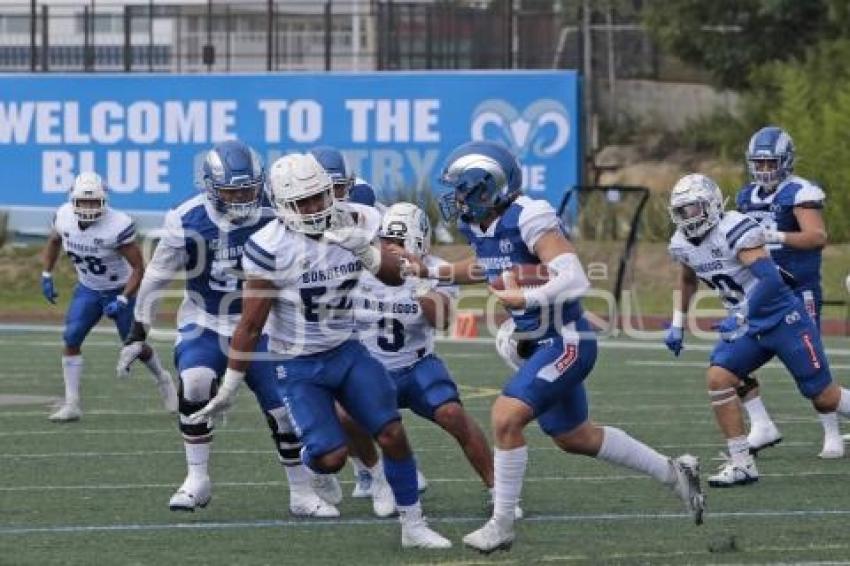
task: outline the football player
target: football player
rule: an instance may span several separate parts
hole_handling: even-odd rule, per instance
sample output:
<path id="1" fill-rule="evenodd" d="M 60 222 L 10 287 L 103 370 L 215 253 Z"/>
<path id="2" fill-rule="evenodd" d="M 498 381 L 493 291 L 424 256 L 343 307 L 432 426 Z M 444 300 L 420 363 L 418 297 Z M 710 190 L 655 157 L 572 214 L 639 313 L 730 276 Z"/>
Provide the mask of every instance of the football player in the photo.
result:
<path id="1" fill-rule="evenodd" d="M 268 208 L 262 206 L 265 184 L 265 173 L 259 157 L 253 149 L 238 141 L 229 141 L 217 145 L 207 153 L 202 166 L 203 192 L 166 213 L 163 233 L 142 283 L 136 310 L 136 321 L 121 355 L 117 371 L 126 372 L 144 346 L 147 331 L 155 319 L 156 305 L 166 286 L 183 270 L 186 274 L 185 294 L 178 316 L 178 337 L 175 349 L 175 364 L 179 372 L 179 429 L 183 437 L 188 472 L 185 480 L 169 501 L 170 510 L 193 511 L 209 504 L 212 488 L 208 468 L 214 424 L 210 419 L 190 423 L 188 417 L 201 408 L 214 396 L 226 367 L 228 345 L 241 312 L 242 266 L 244 248 L 249 237 L 275 217 Z M 312 475 L 300 462 L 299 453 L 301 446 L 292 428 L 286 408 L 274 384 L 272 364 L 256 361 L 249 370 L 246 378 L 267 420 L 281 462 L 287 475 L 290 492 L 290 511 L 295 516 L 334 517 L 339 515 L 337 509 L 320 499 L 311 488 Z"/>
<path id="2" fill-rule="evenodd" d="M 710 400 L 719 427 L 727 440 L 729 459 L 709 481 L 712 487 L 728 487 L 756 482 L 758 475 L 745 431 L 737 390 L 746 378 L 776 355 L 791 373 L 801 394 L 810 400 L 819 413 L 837 412 L 845 416 L 850 415 L 850 392 L 833 382 L 816 323 L 812 320 L 801 301 L 786 284 L 766 248 L 765 230 L 753 219 L 736 211 L 724 212 L 722 193 L 714 181 L 704 175 L 692 174 L 681 178 L 674 187 L 670 198 L 670 215 L 677 228 L 668 247 L 672 258 L 682 264 L 679 305 L 674 318 L 684 318 L 700 280 L 717 291 L 730 315 L 717 326 L 721 337 L 711 355 L 707 379 Z M 683 327 L 683 320 L 674 320 L 674 326 Z"/>
<path id="3" fill-rule="evenodd" d="M 451 321 L 453 304 L 458 294 L 456 286 L 425 279 L 408 278 L 402 286 L 385 285 L 366 272 L 361 278 L 360 290 L 364 296 L 357 304 L 355 311 L 360 339 L 374 356 L 388 369 L 397 389 L 399 408 L 408 408 L 418 415 L 437 424 L 455 438 L 492 496 L 493 478 L 492 453 L 482 430 L 462 406 L 456 385 L 443 361 L 434 354 L 434 331 L 447 329 Z M 412 203 L 396 203 L 388 208 L 382 218 L 379 234 L 381 240 L 390 250 L 415 256 L 431 270 L 446 262 L 430 253 L 431 233 L 430 221 L 424 211 Z M 375 513 L 382 517 L 394 512 L 394 505 L 384 508 L 381 500 L 373 495 Z M 518 506 L 517 516 L 523 515 Z"/>
<path id="4" fill-rule="evenodd" d="M 48 418 L 55 422 L 75 421 L 81 419 L 80 385 L 83 369 L 81 346 L 94 325 L 105 315 L 113 319 L 122 341 L 126 336 L 131 326 L 136 293 L 145 271 L 141 252 L 135 241 L 136 233 L 135 224 L 129 216 L 108 206 L 106 188 L 100 176 L 93 172 L 84 172 L 77 176 L 71 189 L 69 202 L 59 208 L 54 218 L 52 227 L 43 255 L 42 292 L 50 303 L 55 304 L 58 295 L 55 290 L 52 273 L 62 247 L 75 266 L 78 280 L 66 315 L 62 364 L 65 392 L 64 403 Z M 139 357 L 151 372 L 167 410 L 174 413 L 177 409 L 177 394 L 170 374 L 164 370 L 155 351 L 146 346 L 139 353 Z"/>
<path id="5" fill-rule="evenodd" d="M 355 486 L 352 493 L 353 498 L 372 498 L 374 511 L 380 516 L 394 513 L 395 508 L 391 492 L 382 475 L 379 456 L 368 433 L 354 423 L 342 409 L 338 407 L 338 413 L 349 438 L 350 457 L 355 477 Z M 349 172 L 343 154 L 333 146 L 316 146 L 309 150 L 330 177 L 333 183 L 335 201 L 346 201 L 378 208 L 379 212 L 383 212 L 383 206 L 378 203 L 373 188 L 364 180 Z M 313 486 L 329 494 L 335 492 L 331 475 L 316 475 L 316 481 L 323 483 Z M 373 479 L 373 469 L 376 475 Z"/>
<path id="6" fill-rule="evenodd" d="M 243 265 L 247 278 L 244 292 L 242 316 L 234 334 L 228 368 L 218 394 L 192 418 L 201 422 L 224 411 L 232 403 L 262 333 L 267 332 L 269 354 L 273 357 L 278 382 L 297 431 L 305 446 L 301 456 L 306 465 L 322 473 L 336 473 L 347 460 L 347 438 L 335 412 L 335 401 L 375 438 L 382 450 L 384 472 L 396 500 L 402 526 L 402 547 L 449 548 L 452 543 L 429 528 L 422 514 L 416 482 L 416 464 L 397 410 L 395 389 L 385 369 L 356 338 L 352 293 L 362 272 L 372 272 L 382 282 L 401 284 L 400 257 L 373 245 L 379 226 L 379 214 L 371 207 L 335 201 L 331 178 L 311 154 L 290 154 L 276 161 L 270 171 L 271 196 L 280 220 L 271 222 L 247 240 Z"/>
<path id="7" fill-rule="evenodd" d="M 769 126 L 758 130 L 750 139 L 746 156 L 751 182 L 739 191 L 736 199 L 737 209 L 758 221 L 764 229 L 766 246 L 776 264 L 793 278 L 795 294 L 802 300 L 808 314 L 819 326 L 822 305 L 821 266 L 822 251 L 828 240 L 822 213 L 825 195 L 821 188 L 807 180 L 793 174 L 795 155 L 794 145 L 790 136 L 779 127 Z M 748 376 L 738 391 L 752 424 L 748 439 L 752 450 L 757 450 L 780 441 L 782 436 L 767 412 L 759 393 L 758 383 L 753 376 Z M 841 458 L 844 454 L 844 445 L 836 413 L 819 414 L 824 430 L 824 439 L 820 458 Z"/>
<path id="8" fill-rule="evenodd" d="M 448 156 L 440 180 L 451 189 L 440 202 L 446 219 L 460 217 L 459 228 L 471 244 L 475 256 L 457 263 L 430 267 L 408 254 L 411 273 L 457 284 L 494 280 L 516 264 L 545 264 L 553 276 L 545 285 L 522 290 L 508 274 L 504 275 L 504 290 L 491 289 L 516 324 L 516 335 L 522 342 L 523 363 L 505 385 L 491 412 L 494 440 L 494 510 L 492 518 L 481 528 L 463 537 L 464 543 L 484 553 L 511 547 L 515 537 L 514 521 L 528 458 L 524 428 L 534 420 L 559 448 L 567 452 L 586 455 L 644 473 L 671 488 L 682 499 L 698 524 L 702 519 L 703 505 L 697 458 L 687 455 L 672 459 L 661 454 L 615 427 L 595 425 L 589 418 L 584 381 L 594 367 L 597 351 L 595 334 L 584 317 L 580 300 L 590 285 L 575 250 L 553 208 L 546 202 L 521 195 L 522 172 L 514 156 L 503 146 L 489 141 L 463 143 Z"/>
<path id="9" fill-rule="evenodd" d="M 385 207 L 378 202 L 373 187 L 363 179 L 348 171 L 344 157 L 339 150 L 331 146 L 317 146 L 309 150 L 330 176 L 333 182 L 335 199 L 339 201 L 348 201 L 377 208 L 383 214 Z"/>

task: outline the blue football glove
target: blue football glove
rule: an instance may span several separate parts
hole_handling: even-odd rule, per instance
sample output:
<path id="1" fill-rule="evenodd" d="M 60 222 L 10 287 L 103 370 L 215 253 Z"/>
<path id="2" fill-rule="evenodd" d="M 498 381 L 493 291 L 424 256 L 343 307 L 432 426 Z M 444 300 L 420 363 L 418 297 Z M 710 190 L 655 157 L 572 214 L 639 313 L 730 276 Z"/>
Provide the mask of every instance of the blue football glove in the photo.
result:
<path id="1" fill-rule="evenodd" d="M 667 347 L 674 355 L 678 357 L 683 348 L 684 338 L 684 332 L 682 327 L 675 326 L 671 324 L 668 328 L 664 340 L 664 342 Z"/>
<path id="2" fill-rule="evenodd" d="M 41 285 L 43 294 L 47 301 L 52 304 L 56 304 L 56 298 L 58 297 L 58 293 L 55 291 L 54 282 L 51 274 L 47 272 L 42 272 Z"/>
<path id="3" fill-rule="evenodd" d="M 121 312 L 128 308 L 128 299 L 123 295 L 118 295 L 115 299 L 106 305 L 103 310 L 104 315 L 110 318 L 117 318 Z"/>
<path id="4" fill-rule="evenodd" d="M 741 312 L 733 311 L 725 318 L 718 323 L 712 326 L 713 329 L 718 331 L 722 340 L 727 342 L 731 342 L 745 335 L 748 329 L 746 317 Z"/>

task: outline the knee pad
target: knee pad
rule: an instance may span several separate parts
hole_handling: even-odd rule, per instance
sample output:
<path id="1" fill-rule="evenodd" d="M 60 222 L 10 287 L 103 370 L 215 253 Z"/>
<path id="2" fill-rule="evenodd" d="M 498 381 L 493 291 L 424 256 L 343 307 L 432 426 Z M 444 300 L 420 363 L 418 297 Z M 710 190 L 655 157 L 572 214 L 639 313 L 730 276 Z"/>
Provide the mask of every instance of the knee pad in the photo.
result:
<path id="1" fill-rule="evenodd" d="M 293 466 L 298 465 L 301 461 L 300 453 L 303 445 L 294 432 L 294 428 L 291 423 L 288 412 L 285 407 L 280 407 L 275 409 L 265 412 L 266 420 L 271 431 L 271 435 L 278 452 L 278 457 L 281 463 L 286 466 Z"/>
<path id="2" fill-rule="evenodd" d="M 740 378 L 742 383 L 735 388 L 738 396 L 743 401 L 747 395 L 753 390 L 759 387 L 759 383 L 757 379 L 753 376 L 747 376 L 743 378 Z"/>
<path id="3" fill-rule="evenodd" d="M 185 439 L 196 441 L 201 438 L 210 437 L 212 433 L 213 427 L 211 422 L 196 424 L 189 424 L 184 422 L 185 418 L 203 408 L 206 404 L 216 393 L 218 388 L 217 377 L 212 369 L 205 367 L 194 367 L 181 371 L 178 393 L 179 397 L 179 410 L 180 420 L 179 427 Z"/>

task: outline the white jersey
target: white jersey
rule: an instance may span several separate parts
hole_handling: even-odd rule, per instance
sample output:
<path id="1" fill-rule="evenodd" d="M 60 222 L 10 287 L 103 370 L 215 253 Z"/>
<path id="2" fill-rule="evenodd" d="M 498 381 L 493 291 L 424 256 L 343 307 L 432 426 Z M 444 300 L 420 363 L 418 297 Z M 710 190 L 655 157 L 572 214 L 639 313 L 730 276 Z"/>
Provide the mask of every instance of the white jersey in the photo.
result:
<path id="1" fill-rule="evenodd" d="M 387 369 L 394 370 L 408 367 L 424 356 L 432 353 L 434 349 L 434 329 L 425 318 L 420 305 L 414 295 L 419 279 L 408 278 L 402 286 L 387 286 L 369 272 L 363 274 L 356 303 L 355 314 L 359 338 L 370 351 Z M 453 285 L 440 284 L 433 289 L 455 299 L 458 295 L 458 288 Z M 425 263 L 430 269 L 446 262 L 441 259 L 430 255 L 424 258 Z"/>
<path id="2" fill-rule="evenodd" d="M 268 222 L 277 222 L 270 209 L 259 209 L 253 217 L 237 224 L 230 222 L 226 216 L 214 209 L 205 194 L 198 194 L 167 213 L 159 242 L 152 258 L 147 267 L 145 278 L 140 289 L 135 312 L 136 320 L 152 323 L 149 302 L 149 294 L 163 287 L 185 269 L 185 286 L 184 297 L 178 313 L 178 329 L 193 324 L 212 330 L 220 335 L 232 336 L 241 314 L 241 296 L 243 279 L 241 265 L 244 246 L 249 237 Z M 151 286 L 154 279 L 160 282 Z"/>
<path id="3" fill-rule="evenodd" d="M 750 217 L 734 211 L 725 212 L 718 224 L 704 237 L 696 243 L 689 240 L 678 230 L 674 233 L 669 246 L 669 253 L 674 260 L 690 267 L 703 282 L 719 293 L 724 305 L 728 309 L 738 304 L 742 299 L 750 294 L 757 283 L 757 279 L 746 265 L 741 263 L 737 256 L 741 250 L 764 246 L 765 240 L 762 227 Z"/>
<path id="4" fill-rule="evenodd" d="M 135 240 L 136 232 L 134 221 L 125 213 L 106 207 L 102 216 L 83 229 L 80 225 L 71 203 L 66 203 L 59 208 L 54 218 L 53 227 L 62 240 L 63 248 L 74 264 L 79 282 L 90 289 L 101 291 L 123 288 L 129 278 L 131 270 L 127 260 L 119 253 L 118 248 Z"/>
<path id="5" fill-rule="evenodd" d="M 269 350 L 288 358 L 321 353 L 332 349 L 353 338 L 356 330 L 354 316 L 355 288 L 364 269 L 361 261 L 349 250 L 286 228 L 282 222 L 272 221 L 253 235 L 245 245 L 243 268 L 247 277 L 269 280 L 278 290 L 264 331 L 269 337 Z M 339 202 L 336 206 L 365 217 L 366 229 L 376 236 L 381 217 L 373 208 L 353 203 Z"/>

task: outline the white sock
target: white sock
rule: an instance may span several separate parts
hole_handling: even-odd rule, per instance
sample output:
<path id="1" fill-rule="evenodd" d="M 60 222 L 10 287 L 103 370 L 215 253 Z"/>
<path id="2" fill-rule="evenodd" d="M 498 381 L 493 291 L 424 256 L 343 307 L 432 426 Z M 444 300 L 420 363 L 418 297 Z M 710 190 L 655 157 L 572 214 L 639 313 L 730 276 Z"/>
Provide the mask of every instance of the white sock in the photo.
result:
<path id="1" fill-rule="evenodd" d="M 188 475 L 190 478 L 201 479 L 209 477 L 208 469 L 208 465 L 211 448 L 211 442 L 195 443 L 184 442 L 184 446 L 188 470 Z"/>
<path id="2" fill-rule="evenodd" d="M 291 491 L 295 490 L 296 488 L 309 487 L 313 473 L 302 464 L 298 464 L 293 466 L 284 466 L 290 490 Z"/>
<path id="3" fill-rule="evenodd" d="M 494 506 L 493 517 L 502 520 L 513 523 L 515 516 L 515 508 L 519 501 L 528 459 L 528 449 L 525 445 L 520 447 L 506 450 L 494 448 L 494 479 L 493 498 Z"/>
<path id="4" fill-rule="evenodd" d="M 840 398 L 838 406 L 836 410 L 840 415 L 846 418 L 850 418 L 850 390 L 842 387 L 841 389 Z"/>
<path id="5" fill-rule="evenodd" d="M 151 356 L 143 362 L 147 367 L 153 376 L 155 381 L 158 383 L 164 379 L 165 375 L 165 371 L 157 354 L 156 351 L 151 348 Z"/>
<path id="6" fill-rule="evenodd" d="M 647 445 L 633 438 L 619 428 L 608 426 L 603 426 L 604 436 L 602 444 L 596 457 L 602 460 L 644 473 L 667 485 L 675 484 L 676 476 L 670 464 L 670 459 Z"/>
<path id="7" fill-rule="evenodd" d="M 408 506 L 397 505 L 397 510 L 399 514 L 399 519 L 402 524 L 407 523 L 414 523 L 420 521 L 422 518 L 422 511 L 421 504 L 418 500 L 416 503 Z"/>
<path id="8" fill-rule="evenodd" d="M 835 412 L 823 414 L 824 413 L 819 413 L 818 415 L 824 430 L 824 434 L 825 438 L 836 437 L 840 436 L 840 429 L 839 427 L 838 414 Z"/>
<path id="9" fill-rule="evenodd" d="M 730 457 L 733 463 L 738 466 L 744 466 L 749 464 L 752 458 L 750 454 L 750 446 L 746 436 L 737 436 L 739 437 L 728 438 L 727 441 Z"/>
<path id="10" fill-rule="evenodd" d="M 83 359 L 81 355 L 75 355 L 71 356 L 62 356 L 63 379 L 65 388 L 65 403 L 79 404 L 80 400 L 80 384 L 83 367 Z"/>
<path id="11" fill-rule="evenodd" d="M 765 406 L 760 396 L 758 396 L 743 403 L 749 417 L 751 428 L 762 427 L 770 428 L 775 426 L 767 411 Z"/>

